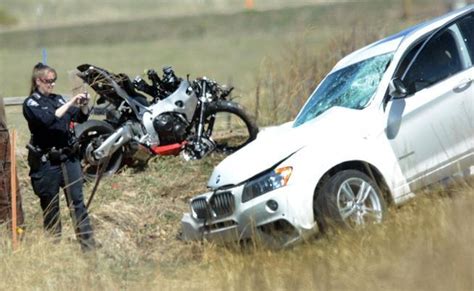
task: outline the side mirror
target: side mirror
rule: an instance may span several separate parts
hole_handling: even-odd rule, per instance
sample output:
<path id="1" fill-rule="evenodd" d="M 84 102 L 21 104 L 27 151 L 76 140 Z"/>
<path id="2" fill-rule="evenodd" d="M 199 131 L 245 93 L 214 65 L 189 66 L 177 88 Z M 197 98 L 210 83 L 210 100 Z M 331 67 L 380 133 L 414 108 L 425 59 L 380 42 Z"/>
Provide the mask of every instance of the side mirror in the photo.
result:
<path id="1" fill-rule="evenodd" d="M 391 80 L 389 86 L 389 92 L 388 92 L 392 99 L 398 99 L 406 97 L 408 95 L 408 91 L 405 85 L 401 79 L 399 78 L 395 78 Z"/>

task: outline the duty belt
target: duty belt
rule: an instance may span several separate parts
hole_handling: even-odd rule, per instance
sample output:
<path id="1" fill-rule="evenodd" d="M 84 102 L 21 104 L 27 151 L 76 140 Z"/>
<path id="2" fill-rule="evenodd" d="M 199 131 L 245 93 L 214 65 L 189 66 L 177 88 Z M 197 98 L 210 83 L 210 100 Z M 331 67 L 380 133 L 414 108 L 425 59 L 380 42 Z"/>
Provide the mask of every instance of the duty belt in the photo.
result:
<path id="1" fill-rule="evenodd" d="M 54 147 L 48 150 L 43 150 L 39 147 L 31 144 L 27 144 L 26 146 L 36 157 L 40 158 L 42 162 L 50 161 L 53 162 L 62 162 L 66 160 L 72 156 L 77 152 L 77 147 L 65 147 L 58 149 Z"/>

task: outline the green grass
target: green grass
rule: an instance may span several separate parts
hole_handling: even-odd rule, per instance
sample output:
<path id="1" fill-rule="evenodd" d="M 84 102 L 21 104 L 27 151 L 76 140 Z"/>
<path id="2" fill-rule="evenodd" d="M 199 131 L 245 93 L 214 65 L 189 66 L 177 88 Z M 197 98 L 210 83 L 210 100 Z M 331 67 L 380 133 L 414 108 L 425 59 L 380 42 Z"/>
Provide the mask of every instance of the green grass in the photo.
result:
<path id="1" fill-rule="evenodd" d="M 7 7 L 10 13 L 21 19 L 21 27 L 38 25 L 40 17 L 42 26 L 61 25 L 73 23 L 80 23 L 99 22 L 115 20 L 148 18 L 153 17 L 167 18 L 185 15 L 202 15 L 218 13 L 231 13 L 237 11 L 241 11 L 245 9 L 245 0 L 176 0 L 172 1 L 164 0 L 138 0 L 134 1 L 124 0 L 106 1 L 108 0 L 43 1 L 39 2 L 34 0 L 3 0 L 1 6 Z M 318 3 L 321 0 L 292 0 L 290 4 L 287 0 L 259 0 L 254 2 L 255 10 L 265 10 L 283 7 Z"/>
<path id="2" fill-rule="evenodd" d="M 67 81 L 67 72 L 72 70 L 81 63 L 92 63 L 114 71 L 126 73 L 133 76 L 152 66 L 158 69 L 165 65 L 172 65 L 176 67 L 179 74 L 185 76 L 188 72 L 194 76 L 206 75 L 224 83 L 230 80 L 247 95 L 254 90 L 256 75 L 264 58 L 281 54 L 295 39 L 304 35 L 305 46 L 310 47 L 316 51 L 325 45 L 335 35 L 348 32 L 348 27 L 373 27 L 380 31 L 386 31 L 387 35 L 408 24 L 402 24 L 397 16 L 400 8 L 398 2 L 392 0 L 367 3 L 344 4 L 300 7 L 282 10 L 235 12 L 229 15 L 219 14 L 204 16 L 181 16 L 174 18 L 154 18 L 43 28 L 39 29 L 11 30 L 0 33 L 0 96 L 21 96 L 27 94 L 32 66 L 42 59 L 42 49 L 46 48 L 48 55 L 48 63 L 58 69 L 60 80 L 57 85 L 57 91 L 68 95 L 71 86 Z M 361 20 L 356 16 L 362 13 L 368 14 Z"/>
<path id="3" fill-rule="evenodd" d="M 2 38 L 5 47 L 32 46 L 49 46 L 73 44 L 80 44 L 84 45 L 93 43 L 110 44 L 151 40 L 156 40 L 198 38 L 209 36 L 226 36 L 230 33 L 235 36 L 259 33 L 275 35 L 285 33 L 298 28 L 298 24 L 311 25 L 317 24 L 323 21 L 323 16 L 330 11 L 335 9 L 337 6 L 311 6 L 300 8 L 256 12 L 238 12 L 231 14 L 218 14 L 208 15 L 204 17 L 200 15 L 186 16 L 171 18 L 153 18 L 84 24 L 79 25 L 47 27 L 17 31 L 18 30 L 7 31 L 2 34 Z"/>
<path id="4" fill-rule="evenodd" d="M 80 27 L 51 29 L 42 40 L 47 39 L 45 47 L 48 53 L 48 62 L 58 70 L 60 80 L 57 86 L 59 92 L 68 93 L 70 86 L 67 73 L 81 63 L 95 64 L 117 72 L 124 72 L 132 76 L 142 73 L 144 69 L 151 68 L 159 69 L 165 65 L 173 65 L 182 77 L 189 73 L 193 76 L 205 75 L 224 83 L 230 80 L 239 88 L 249 88 L 263 58 L 276 53 L 284 49 L 284 44 L 291 38 L 289 34 L 277 35 L 273 33 L 266 34 L 260 23 L 253 24 L 244 20 L 249 16 L 245 13 L 229 19 L 238 19 L 230 23 L 222 16 L 212 18 L 213 24 L 201 24 L 208 27 L 208 32 L 189 32 L 186 27 L 195 29 L 196 23 L 201 21 L 197 18 L 185 19 L 171 23 L 160 23 L 154 24 L 133 22 L 131 27 L 126 23 L 84 28 Z M 0 34 L 0 38 L 5 45 L 0 49 L 1 65 L 0 93 L 4 96 L 27 95 L 29 77 L 32 65 L 41 60 L 42 47 L 28 46 L 27 39 L 33 42 L 38 38 L 35 31 L 27 31 L 24 37 L 21 32 Z M 167 35 L 137 36 L 136 31 L 143 27 L 161 27 L 161 33 Z M 308 44 L 317 44 L 326 34 L 319 34 L 308 37 Z M 76 39 L 74 35 L 77 29 L 87 40 Z M 238 28 L 237 33 L 231 34 L 231 27 Z M 119 26 L 126 27 L 127 31 L 123 32 Z M 104 45 L 104 40 L 114 45 Z M 181 23 L 180 28 L 172 28 Z M 251 18 L 260 19 L 256 15 Z M 92 31 L 85 35 L 84 31 Z M 245 33 L 248 29 L 252 33 Z M 151 33 L 157 30 L 150 29 Z M 248 26 L 239 27 L 244 24 Z"/>
<path id="5" fill-rule="evenodd" d="M 251 84 L 253 73 L 258 67 L 258 63 L 265 55 L 265 50 L 250 50 L 236 39 L 222 39 L 214 38 L 221 43 L 219 47 L 213 46 L 209 47 L 205 40 L 186 40 L 182 41 L 174 40 L 165 43 L 157 42 L 147 42 L 116 44 L 112 47 L 106 47 L 100 45 L 56 47 L 48 49 L 49 64 L 57 69 L 59 79 L 56 90 L 69 95 L 71 86 L 68 72 L 72 70 L 79 64 L 88 63 L 103 67 L 114 72 L 124 72 L 132 76 L 143 73 L 144 69 L 153 68 L 159 70 L 166 65 L 173 65 L 177 74 L 184 77 L 189 73 L 193 77 L 205 75 L 220 82 L 225 83 L 232 79 L 240 89 L 244 87 L 242 83 Z M 5 66 L 10 68 L 8 73 L 0 82 L 3 96 L 21 96 L 27 94 L 29 77 L 32 65 L 41 60 L 41 51 L 37 49 L 21 50 L 7 52 L 12 59 L 4 59 Z M 255 37 L 246 39 L 246 44 L 270 49 L 277 44 L 274 40 L 266 41 Z M 235 63 L 239 63 L 239 70 L 243 73 L 235 75 Z M 246 58 L 239 62 L 240 55 L 246 55 Z M 233 48 L 231 51 L 222 50 L 223 47 Z"/>
<path id="6" fill-rule="evenodd" d="M 0 27 L 3 26 L 4 26 L 8 27 L 13 26 L 18 23 L 18 20 L 12 15 L 7 11 L 1 7 L 0 8 Z"/>

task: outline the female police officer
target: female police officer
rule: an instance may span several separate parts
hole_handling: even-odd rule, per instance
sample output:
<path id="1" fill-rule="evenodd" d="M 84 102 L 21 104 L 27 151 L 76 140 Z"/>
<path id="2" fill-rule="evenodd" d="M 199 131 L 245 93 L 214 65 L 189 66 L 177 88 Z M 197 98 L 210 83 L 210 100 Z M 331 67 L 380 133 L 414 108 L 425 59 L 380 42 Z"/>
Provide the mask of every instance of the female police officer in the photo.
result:
<path id="1" fill-rule="evenodd" d="M 84 202 L 82 188 L 83 184 L 81 166 L 74 145 L 74 136 L 70 126 L 71 121 L 78 122 L 83 122 L 87 120 L 89 111 L 87 94 L 78 94 L 67 101 L 61 96 L 52 93 L 56 80 L 57 75 L 54 69 L 39 62 L 33 69 L 30 94 L 23 104 L 23 114 L 27 121 L 31 134 L 29 149 L 28 161 L 30 168 L 30 175 L 34 193 L 39 197 L 42 210 L 45 230 L 59 239 L 61 232 L 61 225 L 59 207 L 59 190 L 61 186 L 66 194 L 66 200 L 71 209 L 71 214 L 77 238 L 83 250 L 95 249 L 95 244 L 92 229 Z"/>

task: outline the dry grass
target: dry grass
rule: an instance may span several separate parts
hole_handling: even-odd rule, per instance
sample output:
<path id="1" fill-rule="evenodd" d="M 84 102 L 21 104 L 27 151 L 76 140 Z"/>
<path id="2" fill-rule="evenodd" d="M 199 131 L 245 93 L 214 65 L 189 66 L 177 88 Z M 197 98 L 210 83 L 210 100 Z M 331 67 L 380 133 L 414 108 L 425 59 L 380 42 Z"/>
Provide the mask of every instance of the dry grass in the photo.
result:
<path id="1" fill-rule="evenodd" d="M 192 195 L 205 191 L 205 185 L 212 168 L 224 157 L 214 156 L 201 161 L 185 162 L 178 158 L 162 158 L 153 160 L 146 171 L 138 172 L 128 169 L 103 181 L 90 211 L 97 239 L 103 246 L 93 255 L 83 255 L 74 237 L 69 217 L 63 200 L 63 238 L 60 244 L 54 244 L 44 237 L 41 227 L 41 215 L 37 199 L 32 193 L 26 173 L 27 169 L 22 151 L 18 151 L 20 176 L 27 223 L 25 236 L 18 251 L 12 254 L 7 232 L 2 232 L 0 240 L 0 252 L 2 260 L 0 271 L 8 279 L 0 282 L 0 290 L 52 290 L 56 289 L 91 290 L 143 290 L 199 290 L 213 288 L 220 290 L 353 290 L 472 290 L 474 282 L 474 231 L 473 226 L 474 184 L 461 183 L 450 189 L 437 189 L 428 191 L 400 208 L 390 207 L 387 222 L 358 232 L 347 231 L 311 240 L 287 250 L 271 250 L 255 245 L 245 248 L 237 246 L 224 247 L 205 242 L 185 242 L 178 240 L 181 214 L 188 210 L 187 201 Z M 85 192 L 90 193 L 92 185 L 87 185 Z M 9 121 L 16 119 L 10 115 Z"/>
<path id="2" fill-rule="evenodd" d="M 201 161 L 185 162 L 178 158 L 162 158 L 153 160 L 145 171 L 139 172 L 127 169 L 112 177 L 104 179 L 90 209 L 96 237 L 102 246 L 95 254 L 82 254 L 73 234 L 70 219 L 62 201 L 63 231 L 62 243 L 54 244 L 44 236 L 41 227 L 41 215 L 38 200 L 32 192 L 27 173 L 24 145 L 29 135 L 19 109 L 8 107 L 7 111 L 9 124 L 19 131 L 18 165 L 27 224 L 26 231 L 18 251 L 12 252 L 8 233 L 4 228 L 0 233 L 0 272 L 5 280 L 0 280 L 0 290 L 199 290 L 212 288 L 219 290 L 439 290 L 474 290 L 474 231 L 473 226 L 474 184 L 460 183 L 451 189 L 430 190 L 400 208 L 390 207 L 387 222 L 357 232 L 347 231 L 311 240 L 290 249 L 272 250 L 262 248 L 258 244 L 243 248 L 236 245 L 225 247 L 206 242 L 183 242 L 178 239 L 181 215 L 188 209 L 187 201 L 193 195 L 204 191 L 207 180 L 213 168 L 223 157 L 215 155 Z M 261 66 L 259 88 L 261 103 L 258 111 L 261 124 L 278 123 L 292 118 L 309 93 L 340 56 L 384 34 L 382 30 L 364 29 L 364 23 L 350 31 L 336 36 L 323 52 L 319 53 L 304 45 L 304 36 L 296 40 L 282 56 L 265 58 Z M 87 185 L 85 192 L 89 194 L 93 185 Z"/>
<path id="3" fill-rule="evenodd" d="M 315 52 L 310 46 L 305 45 L 305 34 L 289 43 L 286 50 L 276 58 L 269 57 L 263 60 L 257 80 L 256 95 L 254 108 L 259 108 L 255 113 L 260 125 L 279 124 L 294 119 L 315 87 L 341 58 L 354 51 L 387 35 L 385 31 L 366 24 L 354 24 L 352 30 L 333 35 L 325 46 Z"/>
<path id="4" fill-rule="evenodd" d="M 169 209 L 163 210 L 159 202 L 153 206 L 133 199 L 127 204 L 123 197 L 99 206 L 103 201 L 96 201 L 93 217 L 97 235 L 103 246 L 97 251 L 96 256 L 81 254 L 76 243 L 66 238 L 57 246 L 46 240 L 37 227 L 27 233 L 18 252 L 11 253 L 8 239 L 3 236 L 0 247 L 3 261 L 0 270 L 9 280 L 0 282 L 1 290 L 58 289 L 90 290 L 107 289 L 201 290 L 211 288 L 221 290 L 410 290 L 472 290 L 474 282 L 474 233 L 472 224 L 474 205 L 474 187 L 460 184 L 454 189 L 421 194 L 417 199 L 398 209 L 391 208 L 389 218 L 385 223 L 357 232 L 347 231 L 312 240 L 291 249 L 275 251 L 255 246 L 246 248 L 217 246 L 206 242 L 185 243 L 175 239 L 178 216 L 184 202 L 177 197 L 175 209 L 169 202 L 163 202 Z M 119 180 L 125 185 L 131 184 L 124 173 Z M 122 195 L 135 196 L 127 189 L 121 189 Z M 138 192 L 136 198 L 144 198 Z"/>
<path id="5" fill-rule="evenodd" d="M 411 203 L 399 209 L 391 209 L 389 219 L 385 223 L 357 232 L 343 232 L 308 242 L 292 249 L 280 251 L 270 251 L 258 247 L 244 251 L 207 245 L 199 262 L 183 268 L 177 274 L 158 273 L 154 283 L 171 289 L 178 285 L 182 289 L 191 288 L 202 289 L 215 288 L 224 290 L 472 290 L 474 282 L 474 252 L 472 246 L 474 238 L 473 225 L 474 191 L 473 187 L 459 186 L 448 195 L 444 192 L 423 194 Z"/>

